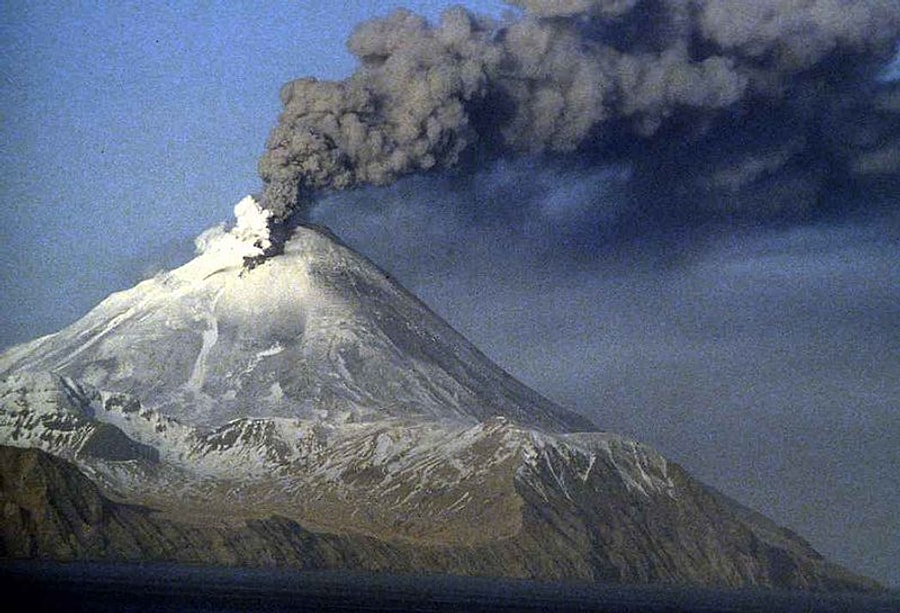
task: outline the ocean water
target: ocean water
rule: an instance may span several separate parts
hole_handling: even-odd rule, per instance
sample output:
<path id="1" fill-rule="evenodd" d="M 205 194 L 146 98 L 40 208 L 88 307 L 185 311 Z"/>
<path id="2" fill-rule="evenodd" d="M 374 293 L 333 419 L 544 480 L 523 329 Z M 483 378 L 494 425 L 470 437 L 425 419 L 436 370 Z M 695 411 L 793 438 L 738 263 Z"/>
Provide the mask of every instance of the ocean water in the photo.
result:
<path id="1" fill-rule="evenodd" d="M 285 570 L 187 567 L 163 564 L 130 565 L 86 563 L 61 564 L 33 562 L 7 562 L 0 564 L 0 588 L 6 602 L 23 602 L 22 611 L 176 611 L 183 612 L 312 611 L 571 611 L 641 612 L 750 611 L 773 613 L 782 611 L 865 612 L 900 611 L 900 596 L 893 594 L 823 594 L 761 590 L 723 590 L 660 586 L 601 586 L 581 584 L 546 583 L 501 579 L 375 574 L 355 572 L 301 572 Z"/>

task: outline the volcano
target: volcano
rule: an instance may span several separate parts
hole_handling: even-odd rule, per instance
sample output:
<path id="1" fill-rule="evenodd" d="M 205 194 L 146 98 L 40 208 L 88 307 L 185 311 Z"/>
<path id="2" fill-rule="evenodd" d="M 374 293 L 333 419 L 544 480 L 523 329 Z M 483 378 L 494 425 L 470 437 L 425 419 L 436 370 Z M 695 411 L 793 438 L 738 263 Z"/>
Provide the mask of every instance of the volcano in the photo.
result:
<path id="1" fill-rule="evenodd" d="M 0 549 L 3 556 L 93 560 L 167 561 L 231 565 L 442 573 L 564 580 L 685 583 L 726 586 L 758 585 L 807 589 L 870 589 L 876 584 L 826 561 L 800 537 L 699 482 L 650 447 L 600 429 L 584 417 L 555 405 L 507 374 L 381 270 L 321 227 L 297 226 L 277 256 L 258 258 L 265 245 L 262 210 L 249 198 L 237 206 L 238 226 L 204 234 L 204 251 L 187 264 L 109 297 L 81 320 L 58 333 L 12 348 L 0 357 L 0 481 L 5 512 Z"/>

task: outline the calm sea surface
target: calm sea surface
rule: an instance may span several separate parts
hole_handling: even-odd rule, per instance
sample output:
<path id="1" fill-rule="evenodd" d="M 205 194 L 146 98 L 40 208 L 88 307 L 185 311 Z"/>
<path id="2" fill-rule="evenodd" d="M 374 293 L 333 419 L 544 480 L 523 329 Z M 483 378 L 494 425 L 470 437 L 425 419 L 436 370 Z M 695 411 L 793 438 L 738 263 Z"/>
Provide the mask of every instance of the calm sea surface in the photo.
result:
<path id="1" fill-rule="evenodd" d="M 23 611 L 404 611 L 589 611 L 630 612 L 756 611 L 774 613 L 782 611 L 875 612 L 900 611 L 900 595 L 817 594 L 755 590 L 711 590 L 665 586 L 599 586 L 579 584 L 552 584 L 523 581 L 439 576 L 384 575 L 352 572 L 301 572 L 282 570 L 207 568 L 155 564 L 141 565 L 99 564 L 60 564 L 25 562 L 0 562 L 0 587 L 6 603 L 16 602 L 10 596 L 24 597 Z"/>

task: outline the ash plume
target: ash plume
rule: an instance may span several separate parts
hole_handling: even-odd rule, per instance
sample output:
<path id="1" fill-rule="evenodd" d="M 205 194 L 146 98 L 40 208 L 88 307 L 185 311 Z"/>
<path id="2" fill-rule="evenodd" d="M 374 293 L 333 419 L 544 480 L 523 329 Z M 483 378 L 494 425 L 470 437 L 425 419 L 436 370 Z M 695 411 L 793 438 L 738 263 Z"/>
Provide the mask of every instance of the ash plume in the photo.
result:
<path id="1" fill-rule="evenodd" d="M 526 154 L 572 155 L 630 166 L 632 198 L 646 207 L 684 207 L 710 215 L 772 217 L 803 214 L 821 205 L 825 191 L 886 182 L 897 183 L 900 169 L 900 86 L 874 78 L 894 54 L 900 34 L 900 2 L 885 0 L 509 0 L 518 10 L 502 20 L 491 20 L 457 7 L 447 10 L 435 25 L 405 10 L 358 25 L 347 44 L 360 63 L 355 73 L 340 83 L 306 78 L 287 83 L 280 92 L 284 108 L 258 167 L 264 184 L 263 203 L 276 223 L 305 212 L 319 192 L 390 183 L 403 175 L 457 166 L 463 162 Z"/>

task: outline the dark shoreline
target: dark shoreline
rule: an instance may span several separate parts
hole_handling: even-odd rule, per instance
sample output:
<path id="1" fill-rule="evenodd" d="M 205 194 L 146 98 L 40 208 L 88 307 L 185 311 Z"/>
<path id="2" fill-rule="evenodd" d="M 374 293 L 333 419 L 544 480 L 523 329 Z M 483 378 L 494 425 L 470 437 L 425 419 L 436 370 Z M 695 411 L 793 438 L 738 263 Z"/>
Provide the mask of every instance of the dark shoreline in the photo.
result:
<path id="1" fill-rule="evenodd" d="M 900 597 L 895 593 L 821 593 L 747 589 L 734 590 L 664 585 L 597 585 L 578 583 L 546 583 L 509 579 L 475 578 L 440 575 L 404 575 L 338 571 L 304 572 L 282 569 L 204 567 L 167 564 L 68 563 L 0 560 L 0 590 L 36 611 L 500 611 L 599 611 L 618 612 L 759 611 L 900 611 Z"/>

